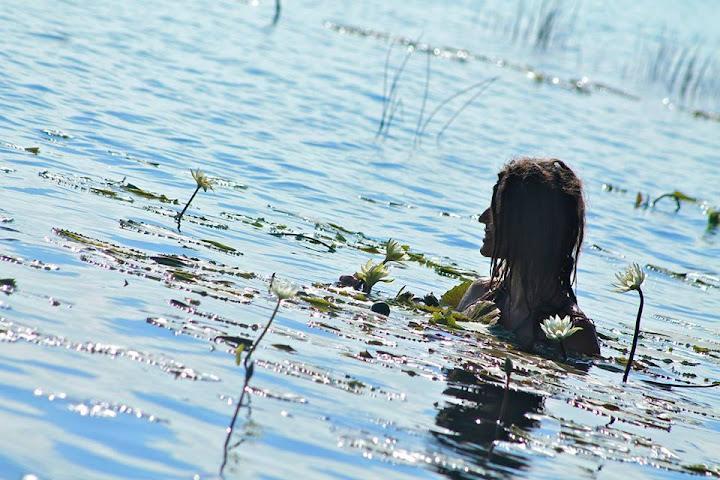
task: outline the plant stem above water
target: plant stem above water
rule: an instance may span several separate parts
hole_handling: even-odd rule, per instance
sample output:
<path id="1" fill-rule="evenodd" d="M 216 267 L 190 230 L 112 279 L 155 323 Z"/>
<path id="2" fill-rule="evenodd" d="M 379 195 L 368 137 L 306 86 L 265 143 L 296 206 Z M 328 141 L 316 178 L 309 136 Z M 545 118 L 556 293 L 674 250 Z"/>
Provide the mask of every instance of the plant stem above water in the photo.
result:
<path id="1" fill-rule="evenodd" d="M 245 370 L 245 377 L 241 395 L 238 401 L 230 424 L 227 430 L 227 435 L 224 444 L 223 451 L 224 451 L 222 464 L 220 468 L 220 475 L 222 476 L 225 467 L 227 463 L 229 450 L 228 446 L 241 408 L 245 397 L 250 379 L 253 371 L 250 359 L 253 353 L 269 329 L 279 309 L 282 299 L 279 298 L 270 319 L 262 332 L 249 349 L 246 355 L 243 363 Z"/>
<path id="2" fill-rule="evenodd" d="M 640 322 L 642 314 L 644 303 L 644 296 L 641 289 L 638 286 L 637 290 L 640 297 L 640 302 L 637 315 L 634 334 L 633 340 L 622 382 L 625 383 L 627 380 L 632 364 L 637 344 L 640 331 Z"/>
<path id="3" fill-rule="evenodd" d="M 180 226 L 181 220 L 184 214 L 195 197 L 202 185 L 198 185 L 194 192 L 188 201 L 185 206 L 177 217 L 177 223 L 178 231 L 180 230 Z"/>

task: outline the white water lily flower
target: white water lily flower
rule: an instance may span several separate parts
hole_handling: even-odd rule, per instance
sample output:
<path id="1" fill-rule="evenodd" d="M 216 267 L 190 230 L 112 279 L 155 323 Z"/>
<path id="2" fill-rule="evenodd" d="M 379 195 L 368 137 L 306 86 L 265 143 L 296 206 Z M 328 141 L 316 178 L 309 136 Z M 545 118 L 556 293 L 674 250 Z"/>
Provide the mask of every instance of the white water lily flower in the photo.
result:
<path id="1" fill-rule="evenodd" d="M 204 174 L 203 170 L 198 168 L 195 172 L 191 170 L 191 174 L 194 179 L 199 187 L 203 188 L 206 193 L 208 188 L 213 189 L 212 184 L 208 177 Z"/>
<path id="2" fill-rule="evenodd" d="M 289 281 L 285 280 L 274 279 L 271 284 L 270 291 L 275 295 L 281 300 L 285 299 L 289 299 L 295 296 L 299 290 L 299 287 L 293 283 Z"/>
<path id="3" fill-rule="evenodd" d="M 636 263 L 629 266 L 622 272 L 616 274 L 617 281 L 612 283 L 615 288 L 612 292 L 624 293 L 633 290 L 638 290 L 645 279 L 645 274 L 641 267 Z"/>
<path id="4" fill-rule="evenodd" d="M 386 254 L 385 259 L 383 263 L 393 262 L 402 263 L 405 261 L 409 260 L 409 256 L 405 252 L 401 245 L 396 241 L 392 239 L 389 239 L 386 246 Z"/>
<path id="5" fill-rule="evenodd" d="M 571 336 L 578 331 L 583 329 L 580 327 L 574 327 L 571 317 L 567 316 L 560 318 L 559 315 L 556 315 L 544 320 L 540 327 L 548 339 L 558 341 L 560 341 Z"/>

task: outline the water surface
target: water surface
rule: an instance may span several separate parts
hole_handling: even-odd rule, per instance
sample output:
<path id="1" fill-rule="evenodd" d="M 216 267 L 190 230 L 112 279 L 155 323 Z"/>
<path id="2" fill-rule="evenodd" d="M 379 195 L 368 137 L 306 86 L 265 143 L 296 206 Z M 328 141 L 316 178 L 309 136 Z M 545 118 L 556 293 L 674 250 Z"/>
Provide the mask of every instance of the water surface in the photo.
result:
<path id="1" fill-rule="evenodd" d="M 519 7 L 513 2 L 331 2 L 284 3 L 280 23 L 270 28 L 273 2 L 10 2 L 0 15 L 3 32 L 0 79 L 1 278 L 14 279 L 0 299 L 0 364 L 1 478 L 17 478 L 32 472 L 43 478 L 216 478 L 225 434 L 245 377 L 224 337 L 255 338 L 276 304 L 266 289 L 272 272 L 299 283 L 308 295 L 328 298 L 340 308 L 327 313 L 302 300 L 285 303 L 257 354 L 250 408 L 242 411 L 226 478 L 473 478 L 480 477 L 677 478 L 720 469 L 715 452 L 720 426 L 718 389 L 659 389 L 644 380 L 701 384 L 720 379 L 718 238 L 700 205 L 660 201 L 655 209 L 634 208 L 637 192 L 653 198 L 676 189 L 716 207 L 720 202 L 720 124 L 691 113 L 720 111 L 711 80 L 701 95 L 686 99 L 643 75 L 648 45 L 665 38 L 710 52 L 717 43 L 714 2 L 636 2 L 630 7 L 597 2 L 579 3 L 572 28 L 561 25 L 545 50 L 511 32 Z M 562 362 L 516 351 L 487 332 L 454 332 L 430 323 L 430 315 L 395 307 L 388 318 L 371 313 L 369 303 L 336 294 L 328 285 L 378 255 L 362 250 L 393 237 L 436 263 L 486 275 L 489 265 L 478 253 L 482 235 L 476 216 L 488 205 L 497 169 L 516 155 L 553 156 L 567 161 L 585 182 L 589 225 L 579 267 L 578 301 L 602 334 L 603 358 L 591 364 Z M 463 102 L 439 112 L 418 140 L 416 134 L 428 73 L 427 53 L 413 52 L 399 80 L 396 99 L 403 99 L 386 135 L 376 136 L 383 109 L 383 78 L 389 50 L 389 84 L 408 50 L 380 35 L 359 35 L 337 25 L 365 28 L 439 49 L 431 58 L 424 119 L 445 97 L 483 80 L 498 77 L 437 139 L 437 134 Z M 647 267 L 646 306 L 637 360 L 642 368 L 621 385 L 622 363 L 632 338 L 637 296 L 610 293 L 613 274 L 631 261 Z M 376 287 L 374 299 L 392 298 L 402 286 L 417 295 L 441 294 L 463 280 L 412 261 L 392 271 L 394 282 Z M 214 191 L 197 195 L 179 234 L 172 217 L 192 194 L 194 168 L 201 168 L 216 181 Z M 510 406 L 498 438 L 494 435 L 504 379 L 501 366 L 508 354 L 515 363 Z M 293 235 L 271 235 L 291 231 L 335 243 L 335 251 Z M 542 5 L 526 1 L 522 15 L 535 15 Z M 458 49 L 473 54 L 463 62 L 445 55 Z"/>

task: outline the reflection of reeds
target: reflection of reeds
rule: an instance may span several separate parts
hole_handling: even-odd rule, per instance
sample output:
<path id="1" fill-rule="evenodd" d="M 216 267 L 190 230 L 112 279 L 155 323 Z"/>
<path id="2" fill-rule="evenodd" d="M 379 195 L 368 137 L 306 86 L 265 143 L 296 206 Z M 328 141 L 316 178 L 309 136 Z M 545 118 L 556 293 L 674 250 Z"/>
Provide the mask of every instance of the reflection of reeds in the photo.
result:
<path id="1" fill-rule="evenodd" d="M 539 50 L 546 50 L 551 47 L 564 47 L 574 31 L 578 13 L 578 6 L 577 2 L 572 9 L 568 9 L 568 3 L 560 0 L 553 1 L 547 0 L 541 2 L 533 1 L 528 6 L 524 0 L 518 0 L 517 9 L 513 19 L 508 19 L 499 22 L 505 25 L 505 33 L 516 43 L 522 42 L 533 46 Z"/>
<path id="2" fill-rule="evenodd" d="M 720 83 L 717 79 L 720 72 L 720 65 L 716 57 L 697 43 L 691 46 L 681 45 L 674 38 L 662 37 L 656 44 L 642 48 L 644 61 L 641 61 L 640 72 L 649 82 L 660 84 L 664 86 L 668 94 L 677 96 L 685 102 L 693 102 L 699 97 L 716 98 L 720 96 Z"/>

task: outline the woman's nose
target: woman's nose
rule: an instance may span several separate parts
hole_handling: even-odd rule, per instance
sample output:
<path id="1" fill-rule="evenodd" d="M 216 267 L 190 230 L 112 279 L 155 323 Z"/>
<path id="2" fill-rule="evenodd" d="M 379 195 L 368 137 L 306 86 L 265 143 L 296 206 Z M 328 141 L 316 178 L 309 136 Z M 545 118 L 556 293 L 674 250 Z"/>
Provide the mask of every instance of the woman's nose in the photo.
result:
<path id="1" fill-rule="evenodd" d="M 488 208 L 479 216 L 478 221 L 481 223 L 488 224 L 490 220 L 490 208 Z"/>

